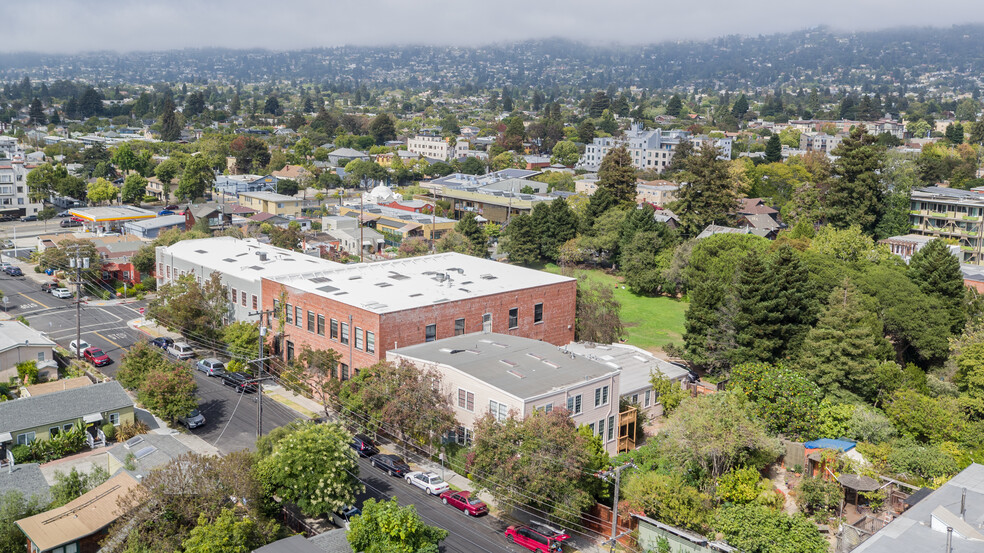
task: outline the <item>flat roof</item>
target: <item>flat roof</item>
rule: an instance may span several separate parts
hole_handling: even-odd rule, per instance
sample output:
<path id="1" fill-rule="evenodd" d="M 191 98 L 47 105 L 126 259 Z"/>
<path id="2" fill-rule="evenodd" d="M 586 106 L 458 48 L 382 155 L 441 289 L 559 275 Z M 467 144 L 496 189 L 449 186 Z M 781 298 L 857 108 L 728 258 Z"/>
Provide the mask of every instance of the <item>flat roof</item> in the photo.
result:
<path id="1" fill-rule="evenodd" d="M 572 278 L 452 252 L 363 264 L 343 265 L 319 274 L 287 274 L 277 277 L 262 275 L 277 283 L 379 314 L 387 313 L 566 282 L 575 282 Z"/>
<path id="2" fill-rule="evenodd" d="M 382 205 L 367 206 L 362 208 L 361 212 L 367 215 L 378 215 L 390 220 L 400 220 L 408 222 L 416 222 L 424 224 L 439 223 L 443 224 L 452 223 L 458 223 L 453 219 L 389 207 Z M 345 213 L 340 217 L 349 217 L 353 213 L 359 213 L 361 209 L 351 206 L 342 206 L 341 209 Z"/>
<path id="3" fill-rule="evenodd" d="M 93 534 L 112 524 L 123 513 L 118 501 L 140 485 L 134 477 L 124 471 L 119 473 L 95 488 L 63 506 L 16 521 L 17 525 L 40 550 L 47 551 Z"/>
<path id="4" fill-rule="evenodd" d="M 7 320 L 5 321 L 0 321 L 0 352 L 6 351 L 12 349 L 22 346 L 32 347 L 53 347 L 57 344 L 41 332 L 15 320 Z"/>
<path id="5" fill-rule="evenodd" d="M 155 212 L 132 206 L 121 206 L 83 207 L 77 208 L 73 208 L 69 210 L 72 215 L 91 222 L 100 222 L 125 221 L 143 219 L 150 219 L 158 216 Z"/>
<path id="6" fill-rule="evenodd" d="M 279 202 L 298 201 L 302 201 L 301 199 L 277 193 L 266 191 L 257 191 L 253 192 L 240 192 L 238 196 L 245 197 L 255 198 L 263 200 Z"/>
<path id="7" fill-rule="evenodd" d="M 195 264 L 209 271 L 216 271 L 241 278 L 257 280 L 261 277 L 273 277 L 287 274 L 310 273 L 337 269 L 345 265 L 302 253 L 289 250 L 262 243 L 254 239 L 239 239 L 231 237 L 215 237 L 202 239 L 181 241 L 171 246 L 157 248 L 165 256 L 172 255 L 187 263 Z M 266 259 L 262 261 L 260 253 L 266 254 Z M 168 257 L 162 257 L 161 261 L 168 261 Z"/>
<path id="8" fill-rule="evenodd" d="M 679 380 L 688 375 L 687 369 L 679 365 L 658 358 L 648 352 L 637 347 L 625 344 L 597 344 L 585 342 L 573 342 L 561 348 L 567 352 L 622 369 L 622 375 L 620 379 L 619 392 L 621 396 L 634 392 L 651 388 L 651 374 L 656 370 L 671 380 Z"/>
<path id="9" fill-rule="evenodd" d="M 127 225 L 130 227 L 134 227 L 146 230 L 151 229 L 183 224 L 185 223 L 185 219 L 184 215 L 175 214 L 171 215 L 159 216 L 152 219 L 141 220 L 132 222 Z"/>
<path id="10" fill-rule="evenodd" d="M 558 347 L 542 341 L 516 336 L 492 333 L 473 333 L 391 350 L 390 354 L 408 359 L 440 364 L 453 369 L 524 401 L 583 385 L 618 373 L 620 369 L 580 356 L 571 356 Z"/>

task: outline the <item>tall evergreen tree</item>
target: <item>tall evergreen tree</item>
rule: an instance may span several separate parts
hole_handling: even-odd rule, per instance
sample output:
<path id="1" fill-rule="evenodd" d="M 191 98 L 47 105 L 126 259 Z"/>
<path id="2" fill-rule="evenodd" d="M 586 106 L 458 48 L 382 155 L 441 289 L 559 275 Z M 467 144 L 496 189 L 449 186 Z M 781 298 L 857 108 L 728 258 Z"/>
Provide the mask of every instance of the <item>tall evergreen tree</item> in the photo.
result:
<path id="1" fill-rule="evenodd" d="M 908 271 L 910 279 L 918 285 L 923 292 L 938 299 L 948 314 L 951 332 L 958 333 L 962 331 L 966 320 L 965 289 L 959 261 L 946 244 L 940 239 L 933 239 L 913 255 L 910 261 Z"/>
<path id="2" fill-rule="evenodd" d="M 161 118 L 161 129 L 160 133 L 162 141 L 169 142 L 173 142 L 180 139 L 181 131 L 181 127 L 179 122 L 175 113 L 175 104 L 170 98 L 166 98 Z"/>
<path id="3" fill-rule="evenodd" d="M 809 276 L 809 272 L 794 249 L 786 244 L 779 247 L 770 259 L 769 270 L 773 280 L 778 301 L 776 306 L 779 316 L 779 326 L 778 330 L 779 346 L 773 353 L 775 360 L 785 359 L 798 351 L 807 333 L 816 322 L 820 308 L 820 303 L 817 299 L 817 290 Z"/>
<path id="4" fill-rule="evenodd" d="M 381 113 L 371 121 L 369 128 L 369 133 L 373 138 L 377 145 L 381 145 L 390 140 L 395 140 L 396 136 L 395 122 L 389 114 Z"/>
<path id="5" fill-rule="evenodd" d="M 736 338 L 736 349 L 731 357 L 731 363 L 736 364 L 751 362 L 774 362 L 777 353 L 782 347 L 780 330 L 781 326 L 780 300 L 777 294 L 776 283 L 773 275 L 762 256 L 756 252 L 749 252 L 738 266 L 732 292 L 737 299 L 737 310 L 735 318 Z"/>
<path id="6" fill-rule="evenodd" d="M 734 117 L 740 121 L 745 115 L 749 109 L 749 104 L 745 95 L 741 94 L 732 107 L 731 112 Z"/>
<path id="7" fill-rule="evenodd" d="M 580 229 L 582 233 L 589 233 L 594 224 L 595 219 L 611 208 L 617 205 L 618 201 L 608 187 L 599 187 L 589 198 L 588 203 L 584 211 L 584 215 L 580 222 Z"/>
<path id="8" fill-rule="evenodd" d="M 765 161 L 768 163 L 777 163 L 782 161 L 782 145 L 778 134 L 773 134 L 766 143 L 765 156 Z"/>
<path id="9" fill-rule="evenodd" d="M 598 188 L 608 188 L 618 203 L 627 204 L 635 202 L 636 192 L 636 171 L 629 153 L 624 144 L 610 150 L 603 159 L 598 172 Z"/>
<path id="10" fill-rule="evenodd" d="M 485 257 L 488 255 L 487 238 L 483 230 L 479 226 L 474 212 L 466 212 L 461 218 L 455 226 L 455 231 L 465 237 L 468 241 L 470 246 L 469 251 L 470 254 L 477 257 Z"/>
<path id="11" fill-rule="evenodd" d="M 589 116 L 593 118 L 600 117 L 605 110 L 610 108 L 611 100 L 609 96 L 603 91 L 597 91 L 594 95 L 591 101 L 589 109 Z"/>
<path id="12" fill-rule="evenodd" d="M 578 226 L 577 214 L 571 209 L 564 198 L 558 198 L 549 203 L 548 226 L 541 235 L 541 253 L 543 257 L 552 260 L 558 260 L 561 245 L 576 237 Z"/>
<path id="13" fill-rule="evenodd" d="M 687 159 L 684 168 L 684 174 L 679 178 L 684 182 L 677 193 L 677 199 L 670 208 L 679 215 L 681 226 L 684 232 L 694 236 L 698 234 L 709 224 L 727 224 L 734 214 L 738 206 L 738 192 L 728 169 L 728 162 L 720 159 L 718 150 L 706 143 L 697 154 Z"/>
<path id="14" fill-rule="evenodd" d="M 47 118 L 44 112 L 42 104 L 39 98 L 35 97 L 32 101 L 29 108 L 29 120 L 32 125 L 42 125 L 47 123 Z"/>
<path id="15" fill-rule="evenodd" d="M 873 300 L 858 291 L 850 280 L 845 280 L 843 284 L 832 291 L 817 326 L 809 331 L 799 355 L 797 364 L 801 372 L 809 377 L 828 395 L 841 399 L 872 399 L 876 393 L 875 382 L 877 367 L 889 358 L 891 347 L 884 337 L 883 324 L 872 309 Z"/>
<path id="16" fill-rule="evenodd" d="M 530 215 L 524 213 L 512 217 L 502 232 L 502 249 L 508 256 L 511 263 L 522 265 L 534 265 L 539 259 L 539 244 L 534 227 L 533 221 Z"/>
<path id="17" fill-rule="evenodd" d="M 230 102 L 229 106 L 229 110 L 232 115 L 237 115 L 241 108 L 241 101 L 240 96 L 238 92 L 235 92 Z"/>
<path id="18" fill-rule="evenodd" d="M 866 233 L 872 233 L 882 210 L 882 199 L 884 188 L 880 176 L 884 163 L 883 149 L 876 145 L 877 138 L 867 133 L 862 127 L 855 127 L 831 153 L 839 158 L 833 164 L 833 173 L 835 177 L 828 188 L 826 209 L 828 220 L 834 227 L 842 229 L 858 224 Z"/>
<path id="19" fill-rule="evenodd" d="M 596 136 L 596 129 L 592 121 L 586 119 L 581 122 L 577 128 L 578 139 L 583 143 L 588 144 L 592 143 L 592 142 Z"/>
<path id="20" fill-rule="evenodd" d="M 689 292 L 690 304 L 685 315 L 685 331 L 684 338 L 686 354 L 688 360 L 698 366 L 709 366 L 712 360 L 709 356 L 709 336 L 718 326 L 721 321 L 720 307 L 727 296 L 725 285 L 713 280 L 703 280 L 692 286 Z"/>
<path id="21" fill-rule="evenodd" d="M 666 110 L 666 114 L 673 117 L 678 117 L 682 110 L 682 101 L 679 95 L 674 94 L 667 103 Z"/>

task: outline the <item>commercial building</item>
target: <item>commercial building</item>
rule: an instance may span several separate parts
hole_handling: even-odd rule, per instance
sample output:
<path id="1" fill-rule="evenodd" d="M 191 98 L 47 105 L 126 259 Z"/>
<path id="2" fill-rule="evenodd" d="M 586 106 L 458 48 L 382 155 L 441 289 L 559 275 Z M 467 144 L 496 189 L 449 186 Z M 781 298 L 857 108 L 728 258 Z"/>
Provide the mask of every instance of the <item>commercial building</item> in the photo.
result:
<path id="1" fill-rule="evenodd" d="M 342 354 L 338 377 L 347 380 L 355 369 L 371 365 L 384 358 L 388 350 L 468 333 L 492 332 L 541 340 L 558 346 L 573 341 L 576 285 L 575 279 L 456 253 L 455 252 L 366 264 L 350 265 L 319 272 L 284 274 L 278 277 L 262 276 L 262 309 L 280 309 L 275 303 L 282 289 L 287 294 L 286 317 L 288 328 L 283 339 L 285 357 L 292 358 L 305 346 L 315 349 L 333 349 Z"/>
<path id="2" fill-rule="evenodd" d="M 257 212 L 264 212 L 279 216 L 294 217 L 300 216 L 303 203 L 302 199 L 272 192 L 259 191 L 261 192 L 244 192 L 239 194 L 239 201 L 241 205 Z"/>
<path id="3" fill-rule="evenodd" d="M 343 206 L 339 208 L 340 215 L 357 220 L 361 215 L 361 220 L 368 226 L 400 240 L 413 237 L 422 237 L 428 240 L 439 239 L 447 232 L 453 229 L 457 222 L 453 219 L 415 212 L 382 205 L 373 205 L 362 208 Z"/>
<path id="4" fill-rule="evenodd" d="M 462 444 L 469 441 L 476 422 L 490 413 L 502 422 L 513 413 L 519 418 L 525 418 L 537 410 L 548 411 L 565 408 L 577 424 L 588 426 L 599 436 L 609 453 L 617 453 L 617 423 L 619 412 L 619 369 L 581 356 L 567 354 L 558 347 L 545 342 L 518 336 L 493 333 L 477 333 L 446 338 L 431 342 L 401 347 L 388 352 L 387 359 L 394 362 L 407 361 L 424 370 L 433 370 L 441 374 L 443 386 L 449 391 L 455 416 L 461 426 L 455 436 Z"/>
<path id="5" fill-rule="evenodd" d="M 466 187 L 443 187 L 433 193 L 438 200 L 443 200 L 451 202 L 453 217 L 459 220 L 465 213 L 472 212 L 490 222 L 501 224 L 507 222 L 512 216 L 522 213 L 530 213 L 536 203 L 553 201 L 553 196 L 520 193 L 482 188 Z"/>
<path id="6" fill-rule="evenodd" d="M 100 233 L 115 231 L 120 231 L 126 223 L 131 222 L 156 218 L 158 214 L 153 211 L 127 205 L 117 206 L 85 207 L 74 208 L 69 211 L 71 215 L 81 220 L 88 231 Z"/>
<path id="7" fill-rule="evenodd" d="M 181 275 L 192 274 L 200 282 L 205 282 L 214 271 L 219 274 L 230 295 L 232 305 L 228 320 L 235 321 L 255 321 L 256 317 L 249 316 L 263 304 L 261 278 L 281 276 L 288 274 L 301 274 L 336 269 L 342 265 L 327 260 L 261 243 L 254 239 L 238 239 L 230 237 L 217 237 L 182 241 L 170 246 L 156 247 L 157 286 L 161 286 L 176 279 Z"/>
<path id="8" fill-rule="evenodd" d="M 956 240 L 959 246 L 962 263 L 980 265 L 984 264 L 984 195 L 978 192 L 936 186 L 916 189 L 911 192 L 910 219 L 912 234 Z"/>
<path id="9" fill-rule="evenodd" d="M 123 232 L 128 235 L 133 235 L 145 240 L 152 240 L 158 237 L 161 232 L 172 229 L 176 229 L 184 230 L 185 226 L 185 215 L 173 214 L 175 215 L 166 215 L 153 218 L 127 222 L 123 224 Z"/>

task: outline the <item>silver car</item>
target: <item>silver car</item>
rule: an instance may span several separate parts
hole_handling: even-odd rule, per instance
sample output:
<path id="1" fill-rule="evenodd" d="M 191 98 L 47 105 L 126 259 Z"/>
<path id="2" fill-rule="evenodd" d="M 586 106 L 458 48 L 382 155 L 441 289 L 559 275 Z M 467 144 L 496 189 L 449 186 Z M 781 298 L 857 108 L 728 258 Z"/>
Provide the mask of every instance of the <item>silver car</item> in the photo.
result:
<path id="1" fill-rule="evenodd" d="M 224 363 L 218 359 L 214 358 L 207 358 L 199 361 L 196 366 L 198 370 L 203 372 L 208 376 L 216 376 L 222 374 L 225 369 Z"/>
<path id="2" fill-rule="evenodd" d="M 167 349 L 168 353 L 180 360 L 190 359 L 195 356 L 194 349 L 188 344 L 184 342 L 176 342 Z"/>
<path id="3" fill-rule="evenodd" d="M 178 418 L 178 421 L 188 429 L 193 429 L 205 424 L 206 420 L 204 416 L 200 413 L 198 409 L 194 409 L 185 416 Z"/>

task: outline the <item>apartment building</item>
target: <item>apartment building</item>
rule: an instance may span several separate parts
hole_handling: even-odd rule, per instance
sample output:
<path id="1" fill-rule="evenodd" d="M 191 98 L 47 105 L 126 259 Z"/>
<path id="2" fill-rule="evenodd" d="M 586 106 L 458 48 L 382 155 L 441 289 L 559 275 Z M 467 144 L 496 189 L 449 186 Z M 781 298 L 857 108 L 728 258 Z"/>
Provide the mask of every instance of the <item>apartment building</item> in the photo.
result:
<path id="1" fill-rule="evenodd" d="M 11 137 L 0 137 L 8 140 L 0 141 L 0 215 L 15 217 L 30 215 L 36 215 L 43 207 L 41 203 L 30 201 L 26 179 L 26 175 L 37 165 L 32 162 L 26 162 L 23 152 L 18 149 L 16 140 Z"/>
<path id="2" fill-rule="evenodd" d="M 626 131 L 623 137 L 609 137 L 597 138 L 590 144 L 586 145 L 585 152 L 577 166 L 589 170 L 597 170 L 605 156 L 611 149 L 624 145 L 627 149 L 632 159 L 633 166 L 641 170 L 655 170 L 660 173 L 670 164 L 675 150 L 682 141 L 690 141 L 696 149 L 706 144 L 711 144 L 719 149 L 721 159 L 731 159 L 732 140 L 728 138 L 712 138 L 705 136 L 692 136 L 689 132 L 681 130 L 664 131 L 660 129 L 650 130 L 643 130 L 640 124 L 633 124 L 632 128 Z"/>
<path id="3" fill-rule="evenodd" d="M 420 134 L 408 139 L 407 144 L 407 151 L 411 153 L 432 159 L 446 160 L 460 157 L 466 155 L 469 145 L 467 141 L 456 142 L 455 145 L 450 144 L 449 140 L 439 135 L 432 135 Z"/>
<path id="4" fill-rule="evenodd" d="M 800 149 L 807 152 L 816 151 L 821 152 L 829 156 L 834 148 L 835 148 L 842 142 L 842 136 L 838 135 L 833 136 L 820 132 L 805 132 L 800 135 Z"/>
<path id="5" fill-rule="evenodd" d="M 934 186 L 925 188 L 915 189 L 911 192 L 910 219 L 912 234 L 956 240 L 959 244 L 961 263 L 977 265 L 984 265 L 984 194 L 978 192 Z"/>
<path id="6" fill-rule="evenodd" d="M 303 199 L 267 191 L 258 191 L 256 192 L 243 192 L 239 193 L 239 201 L 243 206 L 259 212 L 269 213 L 274 215 L 292 217 L 297 217 L 301 215 L 301 209 L 303 205 Z"/>

